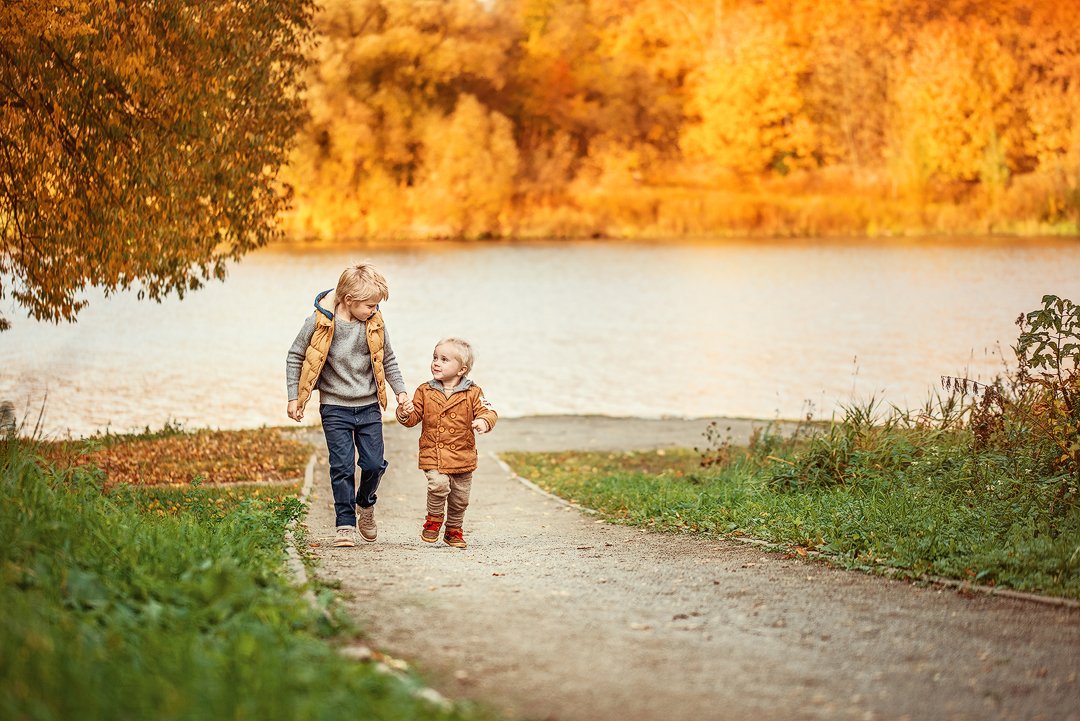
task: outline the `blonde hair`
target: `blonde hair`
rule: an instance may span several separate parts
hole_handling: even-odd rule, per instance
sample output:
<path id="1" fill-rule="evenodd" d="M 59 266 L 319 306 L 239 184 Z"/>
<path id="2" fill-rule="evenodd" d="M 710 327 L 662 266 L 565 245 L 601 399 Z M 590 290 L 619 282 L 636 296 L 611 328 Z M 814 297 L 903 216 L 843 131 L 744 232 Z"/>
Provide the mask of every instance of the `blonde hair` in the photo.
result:
<path id="1" fill-rule="evenodd" d="M 336 288 L 335 298 L 337 302 L 343 302 L 346 295 L 350 295 L 354 301 L 365 301 L 371 299 L 376 299 L 376 301 L 389 300 L 388 286 L 385 277 L 377 271 L 372 263 L 365 261 L 347 268 L 340 276 Z"/>
<path id="2" fill-rule="evenodd" d="M 475 355 L 473 349 L 470 343 L 462 339 L 453 337 L 449 337 L 441 340 L 436 344 L 436 348 L 443 345 L 448 345 L 456 351 L 457 358 L 467 369 L 466 374 L 473 369 Z"/>

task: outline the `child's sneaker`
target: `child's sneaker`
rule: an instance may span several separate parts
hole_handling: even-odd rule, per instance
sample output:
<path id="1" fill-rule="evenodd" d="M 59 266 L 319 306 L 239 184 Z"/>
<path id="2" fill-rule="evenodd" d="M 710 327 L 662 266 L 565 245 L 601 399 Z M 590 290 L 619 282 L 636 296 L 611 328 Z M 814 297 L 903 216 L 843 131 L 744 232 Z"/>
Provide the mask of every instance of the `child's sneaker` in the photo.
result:
<path id="1" fill-rule="evenodd" d="M 433 543 L 438 540 L 439 531 L 443 522 L 445 516 L 438 516 L 427 514 L 425 522 L 421 534 L 421 539 L 426 542 Z"/>
<path id="2" fill-rule="evenodd" d="M 355 528 L 351 526 L 338 526 L 336 529 L 335 538 L 333 544 L 334 547 L 353 547 L 356 545 L 355 540 Z"/>
<path id="3" fill-rule="evenodd" d="M 449 545 L 458 548 L 466 548 L 467 545 L 463 537 L 463 532 L 461 527 L 454 527 L 446 526 L 444 533 L 444 542 Z"/>
<path id="4" fill-rule="evenodd" d="M 358 507 L 358 529 L 361 537 L 368 542 L 374 542 L 377 537 L 377 527 L 374 517 L 374 506 L 366 508 Z"/>

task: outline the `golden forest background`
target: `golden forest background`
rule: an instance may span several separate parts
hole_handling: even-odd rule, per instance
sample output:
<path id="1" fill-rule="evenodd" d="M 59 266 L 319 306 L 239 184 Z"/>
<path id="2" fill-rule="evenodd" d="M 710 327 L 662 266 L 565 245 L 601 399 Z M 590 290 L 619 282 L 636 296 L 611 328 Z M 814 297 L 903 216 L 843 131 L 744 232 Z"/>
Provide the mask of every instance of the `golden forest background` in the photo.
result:
<path id="1" fill-rule="evenodd" d="M 1072 0 L 580 0 L 324 0 L 317 15 L 305 91 L 309 116 L 283 176 L 294 193 L 285 231 L 297 238 L 826 236 L 946 233 L 1076 233 L 1080 225 L 1080 3 Z"/>

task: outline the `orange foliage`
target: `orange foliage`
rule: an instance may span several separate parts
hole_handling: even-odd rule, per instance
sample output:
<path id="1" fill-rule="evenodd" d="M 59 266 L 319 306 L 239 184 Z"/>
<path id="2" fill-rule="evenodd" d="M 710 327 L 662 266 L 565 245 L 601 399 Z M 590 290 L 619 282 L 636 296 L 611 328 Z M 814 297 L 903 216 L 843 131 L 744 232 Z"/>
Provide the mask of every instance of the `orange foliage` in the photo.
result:
<path id="1" fill-rule="evenodd" d="M 287 192 L 275 177 L 304 114 L 297 80 L 306 63 L 299 47 L 308 36 L 313 0 L 208 0 L 204 2 L 117 0 L 106 2 L 24 0 L 0 4 L 0 301 L 8 298 L 39 320 L 73 320 L 86 302 L 81 296 L 91 285 L 107 292 L 131 288 L 154 299 L 184 293 L 225 275 L 227 262 L 281 235 L 276 213 L 287 205 Z M 0 331 L 9 323 L 0 315 Z"/>
<path id="2" fill-rule="evenodd" d="M 328 1 L 318 23 L 323 37 L 309 84 L 312 119 L 297 149 L 291 179 L 298 189 L 296 213 L 287 220 L 295 235 L 420 236 L 580 235 L 857 234 L 1080 228 L 1080 4 L 1072 0 L 839 0 L 534 0 L 423 2 L 402 0 Z"/>
<path id="3" fill-rule="evenodd" d="M 187 484 L 198 478 L 206 483 L 225 484 L 263 482 L 292 482 L 303 477 L 303 469 L 311 451 L 306 445 L 273 429 L 239 431 L 202 431 L 145 438 L 106 437 L 106 443 L 99 444 L 96 439 L 76 444 L 57 444 L 45 450 L 45 456 L 56 462 L 75 466 L 92 465 L 104 472 L 107 487 L 123 483 L 136 485 Z"/>

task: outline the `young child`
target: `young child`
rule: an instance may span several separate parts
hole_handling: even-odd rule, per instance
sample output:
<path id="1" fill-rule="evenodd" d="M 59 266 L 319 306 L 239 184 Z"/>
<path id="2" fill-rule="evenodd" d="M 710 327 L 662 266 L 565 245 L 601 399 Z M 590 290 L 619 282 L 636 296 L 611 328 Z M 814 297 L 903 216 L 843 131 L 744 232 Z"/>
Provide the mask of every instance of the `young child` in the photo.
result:
<path id="1" fill-rule="evenodd" d="M 286 366 L 289 417 L 298 422 L 303 419 L 305 406 L 315 388 L 320 391 L 320 416 L 329 454 L 330 476 L 335 505 L 336 529 L 334 547 L 354 547 L 356 529 L 365 541 L 374 542 L 378 534 L 374 514 L 378 484 L 388 465 L 384 458 L 382 411 L 387 406 L 386 383 L 390 385 L 396 395 L 399 413 L 412 408 L 378 305 L 389 297 L 386 279 L 368 262 L 349 267 L 341 274 L 336 288 L 317 294 L 314 313 L 306 320 L 287 353 Z M 359 451 L 360 481 L 357 489 L 354 461 Z"/>
<path id="2" fill-rule="evenodd" d="M 433 378 L 415 391 L 411 409 L 403 405 L 397 407 L 397 419 L 408 428 L 423 422 L 419 443 L 419 467 L 427 477 L 427 515 L 421 534 L 422 541 L 436 542 L 445 518 L 444 543 L 457 548 L 466 548 L 462 528 L 463 516 L 468 505 L 473 471 L 477 468 L 477 455 L 474 433 L 486 433 L 493 428 L 498 416 L 479 387 L 466 377 L 474 362 L 473 350 L 468 342 L 457 338 L 445 338 L 435 346 L 431 367 Z"/>

